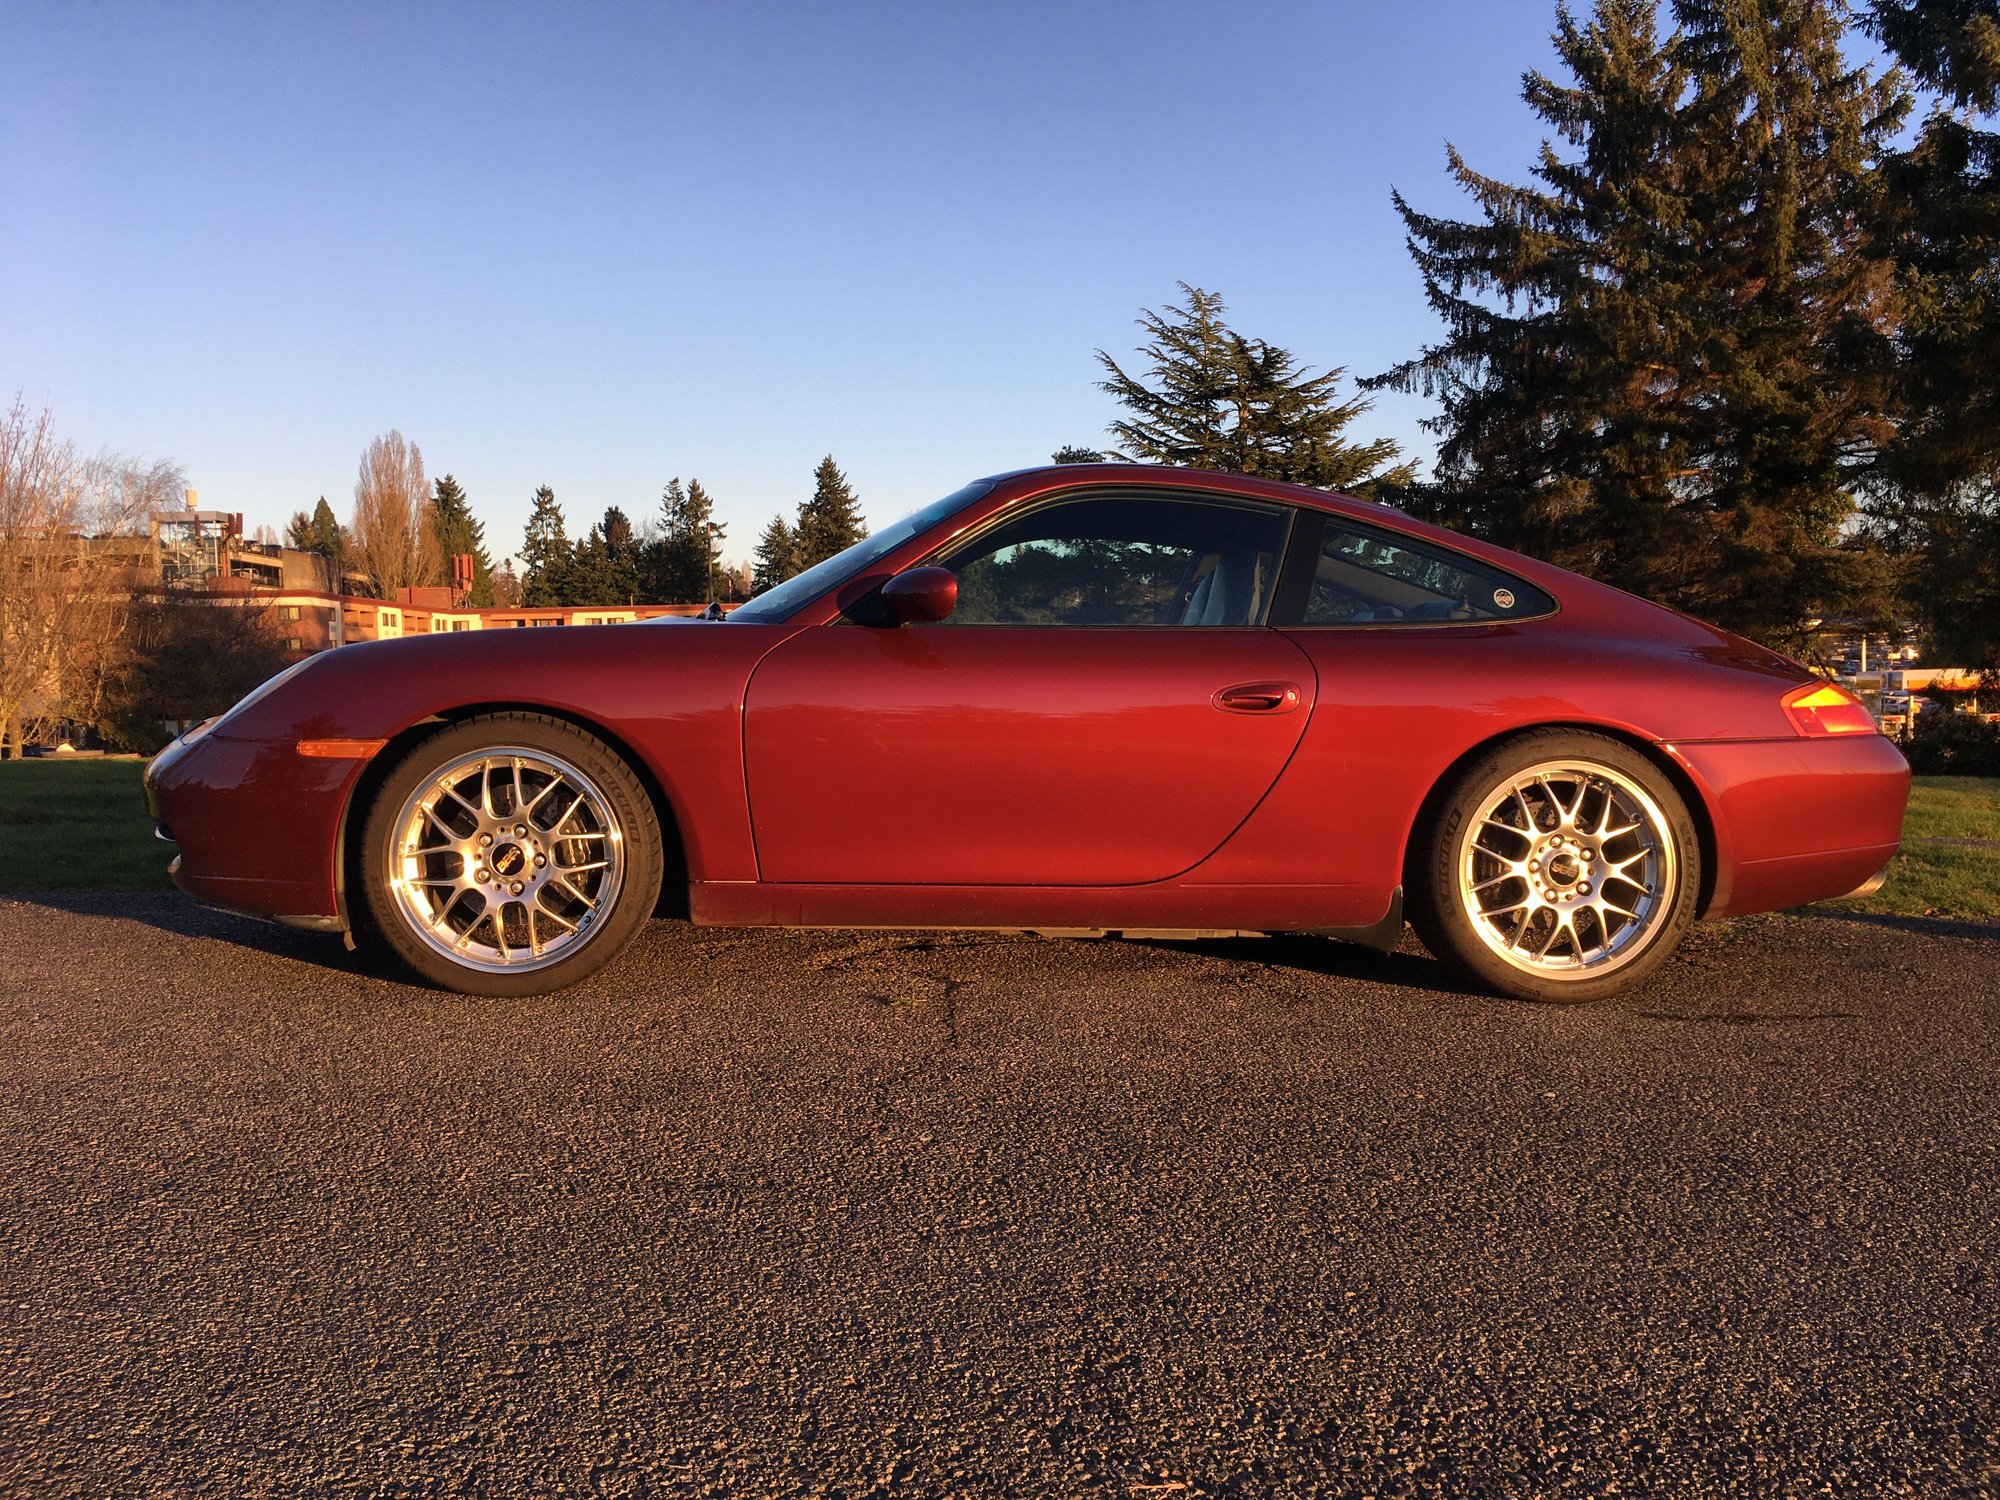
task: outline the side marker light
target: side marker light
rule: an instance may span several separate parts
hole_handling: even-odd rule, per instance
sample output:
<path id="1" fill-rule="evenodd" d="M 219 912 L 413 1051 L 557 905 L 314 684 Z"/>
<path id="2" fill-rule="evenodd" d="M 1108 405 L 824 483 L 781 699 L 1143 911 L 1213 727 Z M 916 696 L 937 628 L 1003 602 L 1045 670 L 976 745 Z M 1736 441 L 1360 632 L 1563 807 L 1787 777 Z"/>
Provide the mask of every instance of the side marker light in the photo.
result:
<path id="1" fill-rule="evenodd" d="M 295 748 L 299 755 L 310 758 L 331 759 L 368 759 L 381 750 L 387 742 L 382 739 L 319 739 L 298 741 Z"/>

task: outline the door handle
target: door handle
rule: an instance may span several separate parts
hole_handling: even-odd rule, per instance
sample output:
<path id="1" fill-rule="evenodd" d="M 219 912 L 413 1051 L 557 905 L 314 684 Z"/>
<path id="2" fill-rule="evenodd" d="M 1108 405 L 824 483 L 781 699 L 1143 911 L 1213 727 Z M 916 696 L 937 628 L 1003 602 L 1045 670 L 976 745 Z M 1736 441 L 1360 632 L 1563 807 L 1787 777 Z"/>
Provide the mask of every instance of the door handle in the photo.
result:
<path id="1" fill-rule="evenodd" d="M 1301 689 L 1294 682 L 1266 681 L 1238 684 L 1220 689 L 1212 697 L 1211 702 L 1218 710 L 1237 713 L 1287 713 L 1299 707 L 1302 701 Z"/>

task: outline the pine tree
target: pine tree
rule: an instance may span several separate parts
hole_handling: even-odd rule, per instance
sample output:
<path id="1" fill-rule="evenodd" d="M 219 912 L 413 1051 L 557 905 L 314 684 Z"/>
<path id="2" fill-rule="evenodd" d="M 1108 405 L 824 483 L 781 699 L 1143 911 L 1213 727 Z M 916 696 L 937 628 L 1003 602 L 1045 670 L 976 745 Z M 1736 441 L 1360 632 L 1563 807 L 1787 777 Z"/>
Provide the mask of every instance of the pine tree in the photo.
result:
<path id="1" fill-rule="evenodd" d="M 569 606 L 608 606 L 631 603 L 633 591 L 615 564 L 604 526 L 600 523 L 592 526 L 586 537 L 576 544 L 571 553 L 559 602 Z"/>
<path id="2" fill-rule="evenodd" d="M 688 531 L 696 545 L 703 572 L 703 603 L 712 602 L 717 596 L 717 574 L 721 559 L 721 542 L 726 533 L 726 525 L 714 521 L 712 501 L 698 479 L 690 478 L 688 490 Z"/>
<path id="3" fill-rule="evenodd" d="M 1953 108 L 1991 113 L 2000 95 L 2000 4 L 1993 0 L 1875 0 L 1869 7 L 1868 27 L 1905 67 Z"/>
<path id="4" fill-rule="evenodd" d="M 794 531 L 794 561 L 797 572 L 805 570 L 840 553 L 868 534 L 857 500 L 846 477 L 829 453 L 816 468 L 814 494 L 800 506 Z"/>
<path id="5" fill-rule="evenodd" d="M 612 506 L 607 509 L 601 523 L 601 529 L 608 549 L 615 555 L 628 551 L 635 545 L 634 530 L 629 519 L 620 507 Z"/>
<path id="6" fill-rule="evenodd" d="M 2000 100 L 2000 0 L 1877 0 L 1869 26 L 1931 95 L 1932 108 L 1915 143 L 1890 156 L 1885 171 L 1883 234 L 1896 257 L 1903 321 L 1899 372 L 1904 424 L 1882 461 L 1870 508 L 1871 533 L 1904 563 L 1909 614 L 1925 624 L 1934 651 L 1950 662 L 2000 669 L 2000 135 L 1992 124 Z"/>
<path id="7" fill-rule="evenodd" d="M 523 602 L 530 607 L 548 607 L 568 604 L 573 572 L 573 548 L 568 539 L 563 514 L 551 487 L 541 486 L 534 495 L 520 556 L 522 565 L 521 589 Z"/>
<path id="8" fill-rule="evenodd" d="M 1105 455 L 1098 450 L 1080 445 L 1064 445 L 1051 454 L 1051 461 L 1058 465 L 1093 464 L 1103 462 Z"/>
<path id="9" fill-rule="evenodd" d="M 308 549 L 331 559 L 337 568 L 341 565 L 347 550 L 347 536 L 326 498 L 320 496 L 312 514 L 309 532 L 311 543 Z"/>
<path id="10" fill-rule="evenodd" d="M 1587 26 L 1560 12 L 1555 43 L 1571 82 L 1528 74 L 1523 96 L 1569 150 L 1546 147 L 1527 188 L 1476 174 L 1453 149 L 1449 168 L 1481 215 L 1466 223 L 1419 214 L 1395 194 L 1430 304 L 1447 326 L 1443 341 L 1373 382 L 1434 394 L 1443 404 L 1436 481 L 1413 491 L 1413 508 L 1769 640 L 1797 644 L 1808 617 L 1832 610 L 1851 592 L 1852 556 L 1840 546 L 1854 504 L 1855 463 L 1890 431 L 1888 268 L 1862 230 L 1873 156 L 1901 117 L 1898 89 L 1843 64 L 1835 0 L 1687 0 L 1678 36 L 1661 39 L 1652 0 L 1601 0 Z"/>
<path id="11" fill-rule="evenodd" d="M 657 519 L 648 543 L 645 570 L 645 591 L 648 602 L 659 603 L 688 602 L 690 568 L 680 531 L 680 518 L 686 507 L 686 490 L 680 478 L 675 475 L 662 489 Z"/>
<path id="12" fill-rule="evenodd" d="M 1353 445 L 1342 434 L 1373 402 L 1360 396 L 1343 401 L 1336 395 L 1344 367 L 1310 376 L 1286 349 L 1236 333 L 1222 320 L 1226 308 L 1219 295 L 1180 282 L 1186 305 L 1161 311 L 1143 310 L 1138 325 L 1151 337 L 1137 350 L 1148 362 L 1147 380 L 1131 376 L 1103 350 L 1096 355 L 1110 378 L 1098 384 L 1133 414 L 1110 425 L 1128 459 L 1248 474 L 1364 494 L 1412 479 L 1415 466 L 1399 462 L 1399 445 L 1388 439 Z M 1096 461 L 1065 457 L 1057 454 L 1057 462 Z"/>
<path id="13" fill-rule="evenodd" d="M 294 513 L 287 527 L 286 546 L 325 558 L 324 586 L 335 592 L 341 592 L 343 564 L 347 548 L 346 534 L 323 495 L 311 513 L 302 510 Z"/>
<path id="14" fill-rule="evenodd" d="M 470 604 L 477 609 L 493 604 L 492 563 L 484 543 L 483 524 L 472 515 L 467 495 L 454 476 L 447 474 L 433 483 L 433 526 L 445 559 L 448 577 L 452 557 L 469 554 L 473 560 L 473 577 L 469 597 Z"/>
<path id="15" fill-rule="evenodd" d="M 793 532 L 783 515 L 774 516 L 759 540 L 755 553 L 755 562 L 750 585 L 753 593 L 761 593 L 794 576 L 796 548 Z"/>
<path id="16" fill-rule="evenodd" d="M 644 547 L 638 538 L 630 520 L 619 506 L 608 507 L 599 527 L 605 553 L 603 586 L 612 597 L 605 602 L 636 603 L 644 591 Z"/>
<path id="17" fill-rule="evenodd" d="M 713 520 L 713 503 L 698 478 L 683 486 L 678 476 L 669 482 L 662 494 L 660 530 L 651 550 L 649 592 L 654 601 L 670 603 L 701 603 L 710 598 L 718 542 L 725 529 Z"/>

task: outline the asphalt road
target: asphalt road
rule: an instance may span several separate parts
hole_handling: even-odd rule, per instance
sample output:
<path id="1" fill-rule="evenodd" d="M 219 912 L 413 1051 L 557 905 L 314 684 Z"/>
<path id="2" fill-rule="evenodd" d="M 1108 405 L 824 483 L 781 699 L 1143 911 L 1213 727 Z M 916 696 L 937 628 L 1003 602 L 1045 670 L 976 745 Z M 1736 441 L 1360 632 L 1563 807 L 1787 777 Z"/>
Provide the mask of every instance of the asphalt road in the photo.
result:
<path id="1" fill-rule="evenodd" d="M 0 1492 L 15 1494 L 427 1495 L 1994 1495 L 2000 1482 L 2000 931 L 1780 917 L 1700 930 L 1662 980 L 1619 1003 L 1573 1011 L 1453 994 L 1417 947 L 1387 958 L 1327 943 L 1097 944 L 986 936 L 713 933 L 657 922 L 631 958 L 582 988 L 542 1002 L 479 1002 L 411 987 L 335 944 L 193 909 L 174 896 L 0 902 Z"/>

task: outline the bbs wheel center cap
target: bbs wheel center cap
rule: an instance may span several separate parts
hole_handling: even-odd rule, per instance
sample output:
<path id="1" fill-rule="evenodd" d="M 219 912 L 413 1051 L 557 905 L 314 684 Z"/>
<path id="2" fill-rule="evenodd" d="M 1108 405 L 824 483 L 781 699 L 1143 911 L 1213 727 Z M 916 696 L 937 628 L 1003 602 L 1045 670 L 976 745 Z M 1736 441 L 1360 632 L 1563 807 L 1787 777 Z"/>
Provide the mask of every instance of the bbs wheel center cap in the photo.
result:
<path id="1" fill-rule="evenodd" d="M 1562 852 L 1549 859 L 1546 869 L 1550 882 L 1559 886 L 1569 886 L 1577 880 L 1579 873 L 1578 863 L 1574 856 Z"/>
<path id="2" fill-rule="evenodd" d="M 498 846 L 492 857 L 492 867 L 503 877 L 512 877 L 520 873 L 527 866 L 527 856 L 518 844 L 508 843 Z"/>

